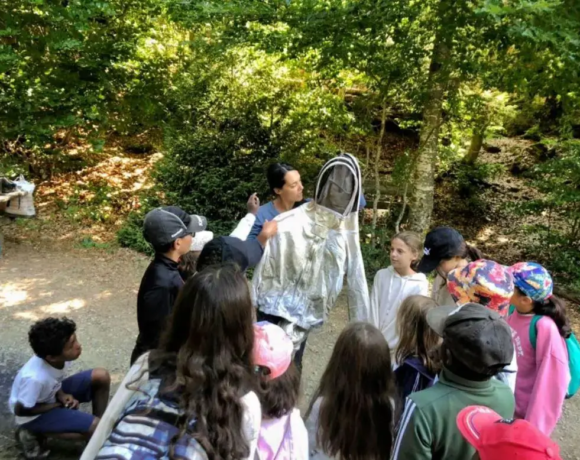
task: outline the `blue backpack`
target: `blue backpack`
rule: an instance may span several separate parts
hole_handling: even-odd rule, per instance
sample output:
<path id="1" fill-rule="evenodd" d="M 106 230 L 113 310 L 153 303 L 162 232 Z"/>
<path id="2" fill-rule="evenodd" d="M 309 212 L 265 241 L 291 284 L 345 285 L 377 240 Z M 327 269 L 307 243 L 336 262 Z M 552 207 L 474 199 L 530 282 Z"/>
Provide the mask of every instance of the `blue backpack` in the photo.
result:
<path id="1" fill-rule="evenodd" d="M 569 369 L 571 378 L 566 397 L 568 399 L 575 395 L 580 387 L 580 344 L 573 332 L 565 341 L 567 347 L 569 364 Z M 537 323 L 543 317 L 540 315 L 534 315 L 530 324 L 529 333 L 529 339 L 532 346 L 535 350 L 537 341 Z M 515 311 L 515 307 L 512 304 L 509 309 L 509 316 Z"/>
<path id="2" fill-rule="evenodd" d="M 184 434 L 180 428 L 185 420 L 185 416 L 175 403 L 159 396 L 160 379 L 150 379 L 145 384 L 141 385 L 126 405 L 120 417 L 109 436 L 101 448 L 94 460 L 169 460 L 169 458 L 187 460 L 207 460 L 206 452 L 190 433 L 193 426 L 189 426 Z"/>

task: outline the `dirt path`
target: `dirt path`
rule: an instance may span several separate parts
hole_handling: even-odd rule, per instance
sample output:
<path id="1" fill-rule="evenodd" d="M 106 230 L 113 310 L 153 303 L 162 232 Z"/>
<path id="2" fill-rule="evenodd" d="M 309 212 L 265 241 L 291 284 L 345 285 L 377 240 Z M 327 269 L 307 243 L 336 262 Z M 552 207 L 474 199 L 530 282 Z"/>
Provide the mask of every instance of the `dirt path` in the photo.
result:
<path id="1" fill-rule="evenodd" d="M 5 247 L 4 257 L 0 261 L 0 393 L 4 399 L 0 404 L 0 459 L 14 459 L 19 457 L 14 445 L 12 419 L 8 412 L 6 403 L 13 378 L 18 369 L 30 356 L 26 335 L 29 327 L 36 319 L 53 314 L 65 314 L 77 322 L 79 338 L 83 346 L 83 354 L 74 367 L 79 370 L 99 366 L 109 368 L 115 387 L 128 368 L 128 362 L 136 334 L 135 301 L 139 281 L 148 262 L 147 258 L 129 250 L 117 249 L 110 251 L 95 249 L 79 249 L 66 244 L 58 252 L 46 244 L 36 248 L 28 242 L 17 244 L 8 242 Z M 322 331 L 311 336 L 305 357 L 303 386 L 305 395 L 300 405 L 303 410 L 323 371 L 337 337 L 347 321 L 346 309 L 343 302 L 332 314 L 330 320 Z M 565 459 L 580 459 L 580 433 L 575 425 L 580 417 L 580 395 L 566 403 L 565 414 L 554 438 L 561 444 Z M 83 446 L 77 444 L 52 443 L 52 459 L 61 460 L 78 459 Z"/>

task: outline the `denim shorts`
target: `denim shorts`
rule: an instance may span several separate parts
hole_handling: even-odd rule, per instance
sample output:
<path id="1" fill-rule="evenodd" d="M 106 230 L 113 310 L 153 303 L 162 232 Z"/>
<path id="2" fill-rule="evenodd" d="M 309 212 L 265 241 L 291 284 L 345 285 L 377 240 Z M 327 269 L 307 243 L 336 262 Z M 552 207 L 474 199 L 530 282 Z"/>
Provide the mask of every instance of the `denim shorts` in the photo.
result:
<path id="1" fill-rule="evenodd" d="M 95 418 L 93 415 L 76 410 L 64 408 L 55 408 L 20 426 L 34 433 L 88 433 L 91 426 Z M 62 383 L 62 391 L 67 394 L 70 394 L 81 403 L 91 402 L 92 398 L 92 387 L 91 382 L 92 370 L 87 370 L 68 377 Z"/>

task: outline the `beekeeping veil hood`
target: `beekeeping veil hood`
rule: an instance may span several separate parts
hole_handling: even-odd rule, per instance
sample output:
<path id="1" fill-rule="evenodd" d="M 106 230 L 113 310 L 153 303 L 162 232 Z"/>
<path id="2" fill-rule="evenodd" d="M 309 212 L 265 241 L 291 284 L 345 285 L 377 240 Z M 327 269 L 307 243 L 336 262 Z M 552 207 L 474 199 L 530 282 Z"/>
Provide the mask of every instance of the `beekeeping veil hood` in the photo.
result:
<path id="1" fill-rule="evenodd" d="M 335 304 L 342 290 L 345 275 L 347 279 L 349 315 L 352 320 L 366 320 L 369 316 L 369 296 L 360 247 L 358 213 L 361 191 L 361 174 L 357 159 L 348 154 L 343 154 L 327 162 L 323 167 L 318 177 L 314 200 L 300 207 L 276 217 L 278 224 L 278 234 L 267 242 L 261 262 L 256 268 L 252 284 L 253 300 L 260 311 L 283 318 L 283 327 L 292 337 L 297 347 L 311 328 L 321 326 L 326 319 L 329 311 Z"/>

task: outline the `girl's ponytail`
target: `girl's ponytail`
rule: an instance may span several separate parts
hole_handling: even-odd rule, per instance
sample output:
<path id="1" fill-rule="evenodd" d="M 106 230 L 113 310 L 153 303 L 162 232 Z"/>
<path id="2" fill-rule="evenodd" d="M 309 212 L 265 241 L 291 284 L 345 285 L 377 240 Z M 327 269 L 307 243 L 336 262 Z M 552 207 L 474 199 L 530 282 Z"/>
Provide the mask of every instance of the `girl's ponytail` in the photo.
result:
<path id="1" fill-rule="evenodd" d="M 463 256 L 464 258 L 468 259 L 473 262 L 474 261 L 482 259 L 485 259 L 485 257 L 481 251 L 475 247 L 471 245 L 467 244 L 465 244 L 465 252 Z"/>
<path id="2" fill-rule="evenodd" d="M 533 312 L 538 315 L 547 316 L 553 320 L 558 328 L 560 334 L 563 338 L 567 339 L 572 332 L 569 320 L 566 314 L 566 307 L 564 301 L 553 295 L 542 301 L 533 301 Z"/>

